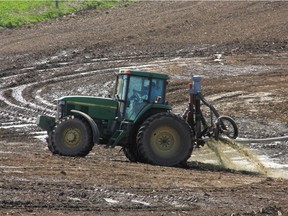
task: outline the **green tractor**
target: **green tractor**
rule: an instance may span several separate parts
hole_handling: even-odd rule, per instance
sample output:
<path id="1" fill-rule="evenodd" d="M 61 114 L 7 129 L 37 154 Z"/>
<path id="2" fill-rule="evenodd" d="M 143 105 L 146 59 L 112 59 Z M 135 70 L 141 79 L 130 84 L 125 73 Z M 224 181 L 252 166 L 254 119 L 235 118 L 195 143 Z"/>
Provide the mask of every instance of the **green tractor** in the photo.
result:
<path id="1" fill-rule="evenodd" d="M 56 117 L 40 116 L 37 119 L 37 125 L 48 132 L 48 136 L 47 141 L 49 150 L 54 154 L 66 156 L 85 156 L 90 152 L 95 144 L 102 144 L 112 148 L 116 146 L 122 146 L 125 154 L 130 161 L 147 163 L 165 166 L 174 166 L 180 164 L 185 163 L 190 156 L 194 145 L 193 134 L 191 128 L 185 119 L 171 112 L 171 108 L 165 100 L 168 75 L 163 74 L 137 71 L 122 69 L 117 76 L 114 98 L 106 98 L 82 96 L 68 96 L 60 98 L 57 103 L 57 112 Z"/>

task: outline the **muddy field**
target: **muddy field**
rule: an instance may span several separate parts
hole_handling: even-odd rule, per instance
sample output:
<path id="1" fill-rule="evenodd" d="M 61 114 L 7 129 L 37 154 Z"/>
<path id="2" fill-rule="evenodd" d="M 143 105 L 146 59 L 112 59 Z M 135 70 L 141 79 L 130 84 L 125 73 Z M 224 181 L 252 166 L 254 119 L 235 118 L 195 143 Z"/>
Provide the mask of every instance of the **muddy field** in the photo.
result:
<path id="1" fill-rule="evenodd" d="M 288 189 L 288 141 L 239 144 L 215 143 L 211 142 L 203 148 L 195 149 L 186 167 L 161 167 L 129 162 L 120 148 L 108 149 L 96 145 L 86 158 L 70 158 L 51 155 L 44 140 L 46 134 L 35 126 L 36 115 L 44 114 L 53 116 L 55 112 L 55 98 L 66 95 L 82 95 L 107 96 L 113 93 L 115 73 L 121 68 L 129 68 L 161 72 L 169 74 L 168 100 L 175 112 L 182 113 L 187 104 L 187 85 L 192 74 L 203 76 L 203 95 L 224 114 L 232 116 L 239 126 L 241 138 L 268 138 L 288 135 L 288 16 L 288 3 L 282 2 L 154 2 L 143 2 L 124 4 L 120 7 L 98 11 L 86 11 L 30 27 L 11 30 L 5 28 L 0 31 L 0 215 L 165 215 L 288 215 L 287 193 Z"/>

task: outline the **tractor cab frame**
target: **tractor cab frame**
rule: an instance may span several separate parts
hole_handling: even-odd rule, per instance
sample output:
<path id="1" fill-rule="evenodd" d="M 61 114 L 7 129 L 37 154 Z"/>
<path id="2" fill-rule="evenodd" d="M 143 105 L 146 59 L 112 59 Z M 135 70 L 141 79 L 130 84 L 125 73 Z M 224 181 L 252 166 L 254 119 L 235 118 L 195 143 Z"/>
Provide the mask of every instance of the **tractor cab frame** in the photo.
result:
<path id="1" fill-rule="evenodd" d="M 118 101 L 120 118 L 126 121 L 136 122 L 141 115 L 145 112 L 149 112 L 150 109 L 155 109 L 162 108 L 170 110 L 170 108 L 165 101 L 167 79 L 169 78 L 167 75 L 163 74 L 150 73 L 137 71 L 125 70 L 121 70 L 117 76 L 115 90 L 115 99 Z"/>

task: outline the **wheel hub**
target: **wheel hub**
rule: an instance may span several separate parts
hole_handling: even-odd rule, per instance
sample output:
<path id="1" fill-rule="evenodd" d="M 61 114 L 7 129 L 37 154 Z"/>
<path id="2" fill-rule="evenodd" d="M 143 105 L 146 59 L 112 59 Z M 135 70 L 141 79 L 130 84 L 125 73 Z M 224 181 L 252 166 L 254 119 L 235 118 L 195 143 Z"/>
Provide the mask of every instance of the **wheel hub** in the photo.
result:
<path id="1" fill-rule="evenodd" d="M 157 136 L 156 140 L 156 143 L 158 146 L 162 151 L 166 151 L 170 150 L 173 146 L 175 141 L 173 136 L 169 133 L 167 132 L 161 132 L 155 135 Z"/>
<path id="2" fill-rule="evenodd" d="M 174 154 L 177 152 L 180 144 L 180 138 L 177 132 L 173 127 L 167 126 L 161 126 L 156 129 L 152 135 L 150 140 L 151 144 L 151 146 L 157 154 L 167 157 Z"/>
<path id="3" fill-rule="evenodd" d="M 81 133 L 79 129 L 77 128 L 68 128 L 65 132 L 63 137 L 66 145 L 71 148 L 75 147 L 76 146 L 80 143 L 81 137 Z"/>

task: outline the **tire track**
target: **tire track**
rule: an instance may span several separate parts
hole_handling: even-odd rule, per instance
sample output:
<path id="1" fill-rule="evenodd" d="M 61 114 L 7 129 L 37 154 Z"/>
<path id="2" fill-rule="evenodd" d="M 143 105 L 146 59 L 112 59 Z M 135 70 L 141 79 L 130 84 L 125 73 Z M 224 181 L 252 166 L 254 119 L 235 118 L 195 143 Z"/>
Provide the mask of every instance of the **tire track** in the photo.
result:
<path id="1" fill-rule="evenodd" d="M 73 82 L 77 82 L 78 84 L 87 80 L 100 76 L 108 77 L 108 80 L 103 82 L 101 80 L 103 86 L 100 89 L 99 86 L 95 88 L 94 95 L 107 95 L 113 86 L 114 80 L 109 80 L 113 73 L 121 67 L 129 65 L 129 62 L 135 61 L 137 65 L 137 61 L 147 58 L 147 56 L 132 56 L 125 58 L 96 58 L 86 59 L 85 62 L 80 62 L 68 60 L 59 60 L 57 56 L 52 56 L 52 57 L 33 63 L 34 66 L 29 66 L 15 69 L 15 68 L 6 70 L 1 73 L 0 102 L 2 107 L 0 114 L 1 124 L 0 129 L 9 129 L 8 135 L 18 136 L 21 132 L 21 128 L 25 131 L 31 131 L 31 134 L 35 129 L 36 125 L 34 125 L 37 115 L 42 114 L 51 116 L 55 116 L 55 104 L 53 100 L 58 99 L 59 95 L 66 95 L 66 94 L 54 92 L 55 86 L 66 85 Z M 19 128 L 13 132 L 13 128 Z M 36 133 L 40 133 L 44 131 L 39 131 Z M 73 93 L 73 88 L 70 87 Z"/>
<path id="2" fill-rule="evenodd" d="M 72 54 L 67 51 L 63 51 L 54 56 L 49 57 L 33 63 L 22 68 L 12 69 L 8 69 L 1 73 L 2 75 L 0 79 L 3 83 L 0 88 L 0 103 L 12 112 L 8 113 L 13 117 L 20 113 L 24 116 L 29 116 L 29 118 L 20 118 L 15 124 L 17 127 L 22 125 L 24 130 L 28 130 L 32 127 L 26 124 L 33 124 L 38 114 L 42 114 L 51 116 L 55 116 L 55 100 L 61 96 L 74 94 L 100 96 L 107 97 L 112 91 L 114 84 L 114 80 L 113 73 L 120 68 L 130 68 L 139 70 L 156 71 L 160 71 L 170 74 L 171 80 L 168 90 L 167 97 L 172 105 L 177 104 L 177 106 L 183 108 L 187 100 L 185 93 L 186 91 L 186 85 L 190 80 L 190 72 L 199 72 L 200 75 L 213 77 L 218 75 L 218 73 L 225 74 L 229 73 L 233 75 L 252 72 L 256 70 L 258 66 L 252 66 L 249 70 L 249 66 L 227 66 L 215 67 L 215 63 L 211 64 L 212 59 L 209 57 L 199 57 L 191 58 L 173 57 L 171 58 L 145 55 L 141 56 L 116 57 L 108 58 L 94 58 L 90 56 L 78 57 L 74 59 Z M 242 93 L 236 91 L 235 93 L 227 94 L 226 97 L 234 97 Z M 270 66 L 264 69 L 267 72 L 277 68 Z M 0 115 L 4 122 L 8 121 L 7 115 Z M 263 69 L 263 66 L 259 66 L 258 70 Z M 214 100 L 222 99 L 223 95 L 221 97 Z"/>

